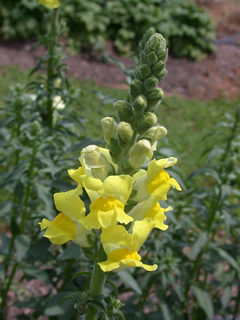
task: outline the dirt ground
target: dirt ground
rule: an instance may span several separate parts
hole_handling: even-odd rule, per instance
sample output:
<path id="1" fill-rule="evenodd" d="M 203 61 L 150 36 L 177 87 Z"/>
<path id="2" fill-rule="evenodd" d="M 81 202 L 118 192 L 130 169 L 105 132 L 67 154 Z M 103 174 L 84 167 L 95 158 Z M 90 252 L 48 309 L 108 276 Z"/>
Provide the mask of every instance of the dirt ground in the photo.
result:
<path id="1" fill-rule="evenodd" d="M 216 51 L 210 54 L 204 59 L 200 61 L 192 61 L 186 58 L 178 59 L 170 56 L 167 63 L 168 74 L 161 85 L 166 95 L 178 95 L 187 98 L 213 99 L 221 96 L 229 98 L 240 96 L 240 3 L 232 2 L 229 0 L 196 0 L 198 4 L 206 8 L 210 15 L 215 21 L 217 37 L 216 44 Z M 127 89 L 127 85 L 124 84 L 125 76 L 122 72 L 116 65 L 103 63 L 100 59 L 95 59 L 87 54 L 82 53 L 75 56 L 68 56 L 67 61 L 69 68 L 69 74 L 83 80 L 91 79 L 104 86 L 110 86 Z M 34 48 L 34 45 L 30 43 L 4 43 L 0 41 L 0 66 L 6 66 L 13 64 L 17 64 L 24 68 L 28 67 L 32 68 L 35 64 L 36 58 L 42 54 L 42 50 Z M 133 60 L 121 57 L 120 59 L 129 67 L 133 64 Z M 107 50 L 110 55 L 117 57 L 110 43 L 108 43 Z"/>

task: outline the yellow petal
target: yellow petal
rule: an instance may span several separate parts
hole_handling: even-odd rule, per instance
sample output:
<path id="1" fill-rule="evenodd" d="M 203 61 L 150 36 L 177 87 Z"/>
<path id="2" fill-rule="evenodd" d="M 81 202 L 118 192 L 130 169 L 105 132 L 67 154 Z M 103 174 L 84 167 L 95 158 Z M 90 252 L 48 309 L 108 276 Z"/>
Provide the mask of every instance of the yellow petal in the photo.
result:
<path id="1" fill-rule="evenodd" d="M 135 221 L 139 220 L 143 220 L 145 216 L 155 205 L 158 201 L 158 199 L 157 198 L 152 196 L 148 196 L 148 199 L 144 201 L 137 203 L 128 213 Z"/>
<path id="2" fill-rule="evenodd" d="M 105 229 L 102 229 L 102 233 L 100 237 L 102 243 L 105 251 L 107 255 L 116 250 L 120 248 L 128 248 L 132 251 L 132 235 L 129 233 L 127 231 L 124 227 L 120 225 L 115 225 L 117 226 L 111 226 Z"/>
<path id="3" fill-rule="evenodd" d="M 55 193 L 54 195 L 54 199 L 55 205 L 58 211 L 61 211 L 65 213 L 68 217 L 76 220 L 77 221 L 81 220 L 84 217 L 85 213 L 85 208 L 84 203 L 76 193 L 76 189 L 65 192 L 59 193 Z"/>
<path id="4" fill-rule="evenodd" d="M 42 229 L 48 228 L 47 229 L 44 234 L 44 237 L 48 238 L 52 243 L 57 244 L 63 244 L 67 242 L 67 241 L 74 240 L 76 236 L 77 230 L 75 223 L 67 216 L 63 213 L 59 213 L 56 217 L 52 222 L 46 219 L 43 219 L 42 223 L 40 223 L 41 230 Z"/>
<path id="5" fill-rule="evenodd" d="M 39 0 L 39 4 L 40 3 L 46 7 L 50 9 L 52 9 L 57 8 L 60 4 L 59 0 Z"/>
<path id="6" fill-rule="evenodd" d="M 83 167 L 79 167 L 79 168 L 75 170 L 73 169 L 69 169 L 68 172 L 69 176 L 75 181 L 79 184 L 81 185 L 82 184 L 81 181 L 81 176 L 84 175 L 85 171 Z"/>
<path id="7" fill-rule="evenodd" d="M 90 212 L 88 216 L 83 220 L 83 224 L 86 228 L 90 230 L 93 228 L 97 229 L 101 227 L 106 228 L 112 225 L 116 225 L 118 222 L 127 224 L 133 220 L 133 218 L 127 215 L 124 211 L 124 207 L 122 203 L 116 199 L 112 197 L 108 197 L 105 199 L 101 197 L 94 202 L 90 206 Z"/>
<path id="8" fill-rule="evenodd" d="M 92 202 L 93 202 L 99 197 L 99 193 L 102 189 L 102 182 L 100 179 L 92 177 L 91 175 L 83 175 L 81 178 L 82 183 L 91 201 Z"/>
<path id="9" fill-rule="evenodd" d="M 152 219 L 154 223 L 154 227 L 164 231 L 165 230 L 169 227 L 163 223 L 166 219 L 165 212 L 170 210 L 173 208 L 169 207 L 166 209 L 161 208 L 159 202 L 157 202 L 155 206 L 148 212 L 147 213 L 145 216 L 147 219 L 147 217 Z"/>
<path id="10" fill-rule="evenodd" d="M 171 186 L 175 187 L 176 189 L 180 191 L 182 189 L 174 178 L 170 178 L 169 174 L 166 171 L 162 170 L 153 176 L 153 178 L 148 181 L 147 188 L 148 193 L 156 197 L 160 200 L 166 200 L 167 198 L 167 194 Z"/>
<path id="11" fill-rule="evenodd" d="M 141 247 L 148 237 L 154 226 L 152 219 L 148 218 L 146 218 L 140 221 L 135 221 L 133 225 L 132 237 L 133 241 L 133 246 L 136 251 L 139 251 L 140 247 Z"/>
<path id="12" fill-rule="evenodd" d="M 120 201 L 125 205 L 130 195 L 131 195 L 133 183 L 133 179 L 131 176 L 127 175 L 121 175 L 119 176 L 110 176 L 104 180 L 103 185 L 103 195 L 108 196 L 114 197 Z"/>
<path id="13" fill-rule="evenodd" d="M 128 267 L 136 267 L 138 262 L 141 260 L 141 256 L 135 251 L 126 248 L 122 249 L 118 249 L 110 253 L 108 257 L 107 261 L 99 263 L 99 264 L 101 268 L 104 272 L 113 271 L 117 272 L 122 270 Z"/>

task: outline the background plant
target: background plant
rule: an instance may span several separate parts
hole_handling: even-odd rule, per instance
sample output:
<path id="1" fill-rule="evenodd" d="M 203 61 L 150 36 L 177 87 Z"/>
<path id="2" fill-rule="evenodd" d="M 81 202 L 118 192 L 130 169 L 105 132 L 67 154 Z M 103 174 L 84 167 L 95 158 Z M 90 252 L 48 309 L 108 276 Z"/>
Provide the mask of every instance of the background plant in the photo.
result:
<path id="1" fill-rule="evenodd" d="M 67 312 L 69 306 L 69 302 L 55 310 L 55 303 L 51 296 L 52 291 L 58 292 L 58 297 L 64 297 L 64 293 L 67 289 L 70 276 L 75 264 L 78 259 L 85 263 L 82 255 L 74 246 L 69 249 L 65 248 L 50 249 L 49 243 L 39 238 L 38 221 L 43 215 L 51 219 L 56 215 L 50 195 L 58 184 L 58 188 L 67 189 L 72 186 L 64 182 L 65 175 L 65 166 L 74 166 L 69 155 L 74 153 L 74 142 L 80 143 L 82 131 L 82 118 L 71 109 L 70 105 L 79 104 L 80 91 L 73 88 L 65 76 L 66 66 L 62 63 L 63 55 L 57 41 L 59 34 L 57 26 L 57 10 L 52 10 L 48 16 L 50 27 L 47 34 L 40 40 L 49 44 L 49 52 L 39 60 L 37 66 L 32 70 L 31 75 L 40 70 L 41 74 L 37 74 L 33 80 L 24 85 L 14 85 L 5 100 L 5 105 L 1 110 L 1 171 L 1 219 L 6 231 L 1 233 L 0 263 L 1 313 L 2 319 L 8 316 L 8 295 L 10 290 L 16 292 L 19 307 L 29 307 L 33 309 L 33 313 L 31 317 L 36 318 L 43 313 L 48 316 L 59 316 Z M 19 286 L 24 288 L 23 282 L 40 280 L 47 289 L 40 302 L 38 297 L 31 296 L 26 290 L 24 294 L 19 295 Z M 69 316 L 73 318 L 77 312 L 69 312 Z M 69 286 L 75 288 L 74 281 Z M 41 268 L 43 263 L 45 267 L 43 271 Z M 65 157 L 60 156 L 65 152 Z M 57 264 L 60 259 L 61 265 Z"/>
<path id="2" fill-rule="evenodd" d="M 104 49 L 106 39 L 112 39 L 116 47 L 120 52 L 129 54 L 131 50 L 134 51 L 143 34 L 149 27 L 153 27 L 167 39 L 170 50 L 176 57 L 188 56 L 194 59 L 199 58 L 205 53 L 214 50 L 212 42 L 215 36 L 211 20 L 203 9 L 199 7 L 193 2 L 189 0 L 180 1 L 174 0 L 145 0 L 140 2 L 136 0 L 129 1 L 125 0 L 118 1 L 114 0 L 110 0 L 106 1 L 98 0 L 87 2 L 80 0 L 75 1 L 69 0 L 64 0 L 64 9 L 61 14 L 62 17 L 61 22 L 65 27 L 65 34 L 68 38 L 68 46 L 71 51 L 75 52 L 80 49 L 85 48 L 90 46 L 94 49 Z M 0 4 L 0 15 L 2 23 L 1 32 L 3 38 L 7 40 L 15 38 L 21 38 L 25 39 L 37 34 L 44 26 L 43 20 L 42 11 L 37 5 L 37 1 L 22 0 L 16 5 L 11 1 Z"/>

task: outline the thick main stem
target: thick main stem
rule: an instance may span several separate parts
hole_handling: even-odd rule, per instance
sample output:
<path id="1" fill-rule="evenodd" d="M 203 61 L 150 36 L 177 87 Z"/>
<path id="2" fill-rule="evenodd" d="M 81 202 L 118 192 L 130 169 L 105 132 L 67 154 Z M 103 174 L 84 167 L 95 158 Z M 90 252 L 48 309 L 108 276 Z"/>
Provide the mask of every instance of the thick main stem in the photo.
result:
<path id="1" fill-rule="evenodd" d="M 103 261 L 106 257 L 106 255 L 102 245 L 100 245 L 98 253 L 98 258 L 96 262 L 95 260 L 95 263 L 92 275 L 89 292 L 92 298 L 96 298 L 101 295 L 105 284 L 106 276 L 97 263 Z M 93 307 L 89 307 L 85 316 L 84 320 L 98 320 L 98 318 L 99 310 Z"/>

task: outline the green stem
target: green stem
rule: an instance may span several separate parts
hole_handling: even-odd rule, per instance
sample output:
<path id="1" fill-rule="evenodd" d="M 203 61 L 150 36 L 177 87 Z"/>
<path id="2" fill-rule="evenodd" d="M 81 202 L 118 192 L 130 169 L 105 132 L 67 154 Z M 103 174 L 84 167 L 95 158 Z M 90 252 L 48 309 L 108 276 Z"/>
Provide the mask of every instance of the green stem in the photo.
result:
<path id="1" fill-rule="evenodd" d="M 53 121 L 53 109 L 52 100 L 53 86 L 52 84 L 54 72 L 54 64 L 53 66 L 55 48 L 57 37 L 57 21 L 58 13 L 57 15 L 58 10 L 57 9 L 53 9 L 51 13 L 50 22 L 50 33 L 48 47 L 48 53 L 47 74 L 47 111 L 49 128 L 52 129 Z"/>
<path id="2" fill-rule="evenodd" d="M 98 259 L 95 263 L 92 275 L 89 292 L 92 298 L 96 298 L 101 295 L 105 284 L 106 276 L 104 272 L 101 269 L 98 264 L 98 262 L 105 260 L 106 256 L 105 252 L 102 245 L 100 245 L 98 253 Z M 93 307 L 89 307 L 85 316 L 84 320 L 97 320 L 98 318 L 99 310 Z"/>
<path id="3" fill-rule="evenodd" d="M 4 313 L 6 306 L 7 299 L 7 295 L 13 279 L 18 267 L 18 263 L 17 263 L 14 265 L 9 278 L 8 277 L 8 281 L 5 288 L 2 289 L 2 298 L 1 307 L 1 311 Z"/>
<path id="4" fill-rule="evenodd" d="M 32 181 L 34 174 L 34 168 L 36 157 L 38 150 L 36 142 L 33 147 L 33 151 L 30 164 L 29 171 L 28 183 L 25 194 L 23 206 L 22 221 L 21 220 L 20 231 L 22 233 L 24 233 L 24 230 L 27 218 L 28 218 L 28 204 L 29 198 L 31 191 Z"/>

